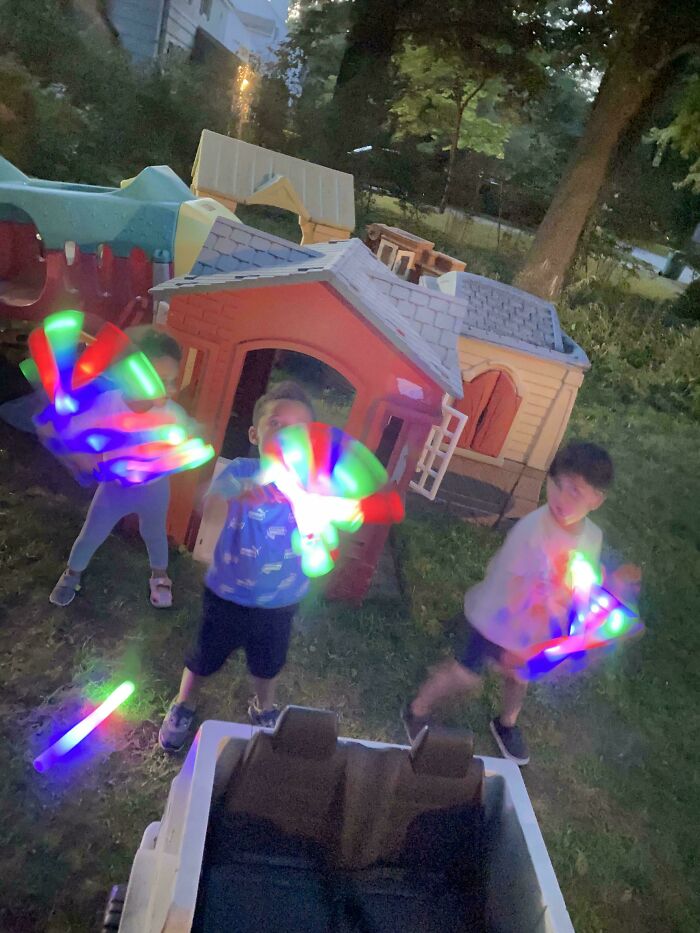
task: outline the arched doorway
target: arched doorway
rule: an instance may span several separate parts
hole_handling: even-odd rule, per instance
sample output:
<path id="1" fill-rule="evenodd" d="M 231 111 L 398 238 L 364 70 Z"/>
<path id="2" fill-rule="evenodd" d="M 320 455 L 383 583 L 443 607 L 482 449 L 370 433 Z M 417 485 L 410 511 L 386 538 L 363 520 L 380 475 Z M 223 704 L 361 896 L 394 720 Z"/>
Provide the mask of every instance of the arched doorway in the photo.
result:
<path id="1" fill-rule="evenodd" d="M 241 457 L 255 457 L 259 453 L 249 442 L 248 431 L 252 421 L 255 403 L 266 392 L 282 381 L 292 379 L 305 390 L 313 404 L 316 420 L 339 427 L 345 427 L 355 396 L 355 390 L 349 381 L 331 366 L 307 354 L 283 349 L 260 348 L 247 351 L 220 452 L 214 468 L 214 478 L 231 460 Z M 204 519 L 201 523 L 198 516 L 193 557 L 208 563 L 221 528 Z"/>
<path id="2" fill-rule="evenodd" d="M 0 205 L 0 302 L 13 307 L 26 307 L 35 303 L 41 295 L 46 282 L 46 265 L 42 238 L 32 219 L 26 212 L 8 205 Z"/>
<path id="3" fill-rule="evenodd" d="M 302 386 L 313 403 L 317 420 L 344 428 L 355 397 L 355 389 L 341 374 L 327 364 L 309 355 L 292 350 L 264 348 L 249 351 L 246 355 L 219 456 L 227 460 L 251 455 L 248 433 L 256 400 L 279 382 L 290 379 Z"/>

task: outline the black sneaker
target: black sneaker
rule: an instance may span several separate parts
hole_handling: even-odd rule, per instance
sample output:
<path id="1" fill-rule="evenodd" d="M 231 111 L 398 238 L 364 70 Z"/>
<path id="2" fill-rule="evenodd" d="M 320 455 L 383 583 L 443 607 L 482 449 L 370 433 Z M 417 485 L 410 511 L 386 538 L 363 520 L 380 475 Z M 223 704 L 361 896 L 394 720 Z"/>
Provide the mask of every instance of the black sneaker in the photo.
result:
<path id="1" fill-rule="evenodd" d="M 169 752 L 176 752 L 182 749 L 191 730 L 195 715 L 195 711 L 187 707 L 182 703 L 177 703 L 173 701 L 168 710 L 159 731 L 158 740 L 162 749 Z"/>
<path id="2" fill-rule="evenodd" d="M 410 703 L 406 703 L 401 707 L 400 716 L 404 726 L 408 740 L 412 743 L 424 727 L 431 725 L 432 721 L 429 717 L 424 717 L 416 716 L 412 711 Z"/>
<path id="3" fill-rule="evenodd" d="M 490 730 L 503 756 L 521 766 L 528 765 L 530 758 L 528 749 L 519 726 L 507 727 L 501 724 L 500 719 L 496 718 L 490 722 Z"/>
<path id="4" fill-rule="evenodd" d="M 279 707 L 275 706 L 269 709 L 265 710 L 260 707 L 257 695 L 251 699 L 248 709 L 248 715 L 250 720 L 253 725 L 268 729 L 274 729 L 280 713 Z"/>

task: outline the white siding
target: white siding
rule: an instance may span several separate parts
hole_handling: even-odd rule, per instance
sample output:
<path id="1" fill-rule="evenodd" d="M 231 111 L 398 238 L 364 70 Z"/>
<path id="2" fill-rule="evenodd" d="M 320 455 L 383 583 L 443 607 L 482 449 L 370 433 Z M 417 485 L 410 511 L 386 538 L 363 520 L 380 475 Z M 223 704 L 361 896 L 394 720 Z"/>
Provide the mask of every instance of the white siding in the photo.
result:
<path id="1" fill-rule="evenodd" d="M 150 60 L 157 55 L 161 12 L 163 0 L 110 0 L 108 7 L 108 16 L 117 33 L 124 48 L 138 61 Z"/>

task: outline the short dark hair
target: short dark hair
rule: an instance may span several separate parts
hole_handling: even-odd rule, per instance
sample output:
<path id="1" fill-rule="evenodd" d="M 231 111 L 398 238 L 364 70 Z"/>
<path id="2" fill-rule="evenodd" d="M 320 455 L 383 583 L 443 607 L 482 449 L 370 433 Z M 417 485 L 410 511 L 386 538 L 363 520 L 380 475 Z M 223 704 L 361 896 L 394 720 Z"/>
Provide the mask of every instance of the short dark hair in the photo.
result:
<path id="1" fill-rule="evenodd" d="M 606 491 L 613 482 L 614 474 L 614 468 L 612 460 L 608 452 L 603 448 L 593 443 L 585 442 L 571 442 L 557 452 L 549 468 L 549 477 L 555 478 L 564 474 L 573 474 L 582 478 L 591 486 L 600 491 Z"/>
<path id="2" fill-rule="evenodd" d="M 257 427 L 267 404 L 278 401 L 295 401 L 304 404 L 308 409 L 313 420 L 315 416 L 313 404 L 304 389 L 294 381 L 288 380 L 279 383 L 267 392 L 258 398 L 255 404 L 253 412 L 253 425 Z"/>
<path id="3" fill-rule="evenodd" d="M 126 332 L 137 348 L 141 351 L 150 359 L 168 357 L 179 363 L 182 358 L 182 350 L 178 342 L 171 336 L 150 326 L 129 328 Z"/>

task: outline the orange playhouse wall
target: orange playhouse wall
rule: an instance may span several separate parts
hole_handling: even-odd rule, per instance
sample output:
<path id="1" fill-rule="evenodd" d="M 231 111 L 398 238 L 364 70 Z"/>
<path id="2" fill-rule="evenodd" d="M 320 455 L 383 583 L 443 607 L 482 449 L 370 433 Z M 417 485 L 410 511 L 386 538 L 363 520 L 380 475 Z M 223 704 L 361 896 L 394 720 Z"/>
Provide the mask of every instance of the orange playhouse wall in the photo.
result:
<path id="1" fill-rule="evenodd" d="M 221 447 L 246 352 L 267 347 L 293 350 L 311 355 L 331 366 L 349 380 L 357 392 L 345 430 L 375 450 L 392 404 L 406 420 L 414 416 L 421 425 L 418 431 L 412 430 L 411 449 L 398 485 L 403 491 L 411 478 L 431 423 L 440 422 L 442 389 L 393 347 L 376 329 L 350 309 L 343 299 L 325 283 L 299 284 L 172 296 L 166 327 L 185 349 L 192 345 L 209 353 L 193 414 L 204 425 L 217 453 Z M 212 468 L 174 478 L 168 531 L 178 543 L 191 540 L 188 528 L 198 488 L 207 481 Z M 423 388 L 423 401 L 414 401 L 398 393 L 397 377 Z"/>

